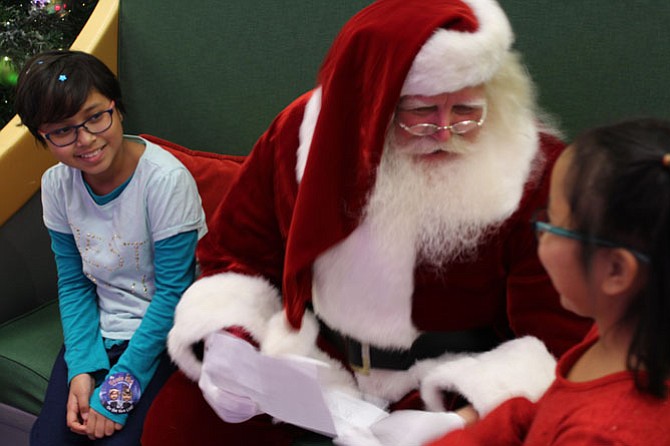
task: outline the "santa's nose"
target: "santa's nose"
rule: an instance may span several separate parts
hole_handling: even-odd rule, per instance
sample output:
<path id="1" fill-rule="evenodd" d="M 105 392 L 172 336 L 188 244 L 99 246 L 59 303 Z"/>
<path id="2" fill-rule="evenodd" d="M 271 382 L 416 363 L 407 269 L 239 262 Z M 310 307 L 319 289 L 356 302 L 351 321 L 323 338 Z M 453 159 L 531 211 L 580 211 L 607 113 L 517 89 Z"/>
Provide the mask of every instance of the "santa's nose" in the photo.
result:
<path id="1" fill-rule="evenodd" d="M 450 127 L 451 116 L 448 109 L 447 110 L 439 109 L 438 114 L 439 120 L 437 124 L 441 128 L 432 135 L 436 141 L 442 142 L 446 142 L 451 138 L 452 134 Z"/>
<path id="2" fill-rule="evenodd" d="M 441 127 L 433 136 L 433 137 L 436 141 L 441 142 L 445 142 L 449 140 L 451 138 L 452 134 L 451 130 L 449 128 Z"/>

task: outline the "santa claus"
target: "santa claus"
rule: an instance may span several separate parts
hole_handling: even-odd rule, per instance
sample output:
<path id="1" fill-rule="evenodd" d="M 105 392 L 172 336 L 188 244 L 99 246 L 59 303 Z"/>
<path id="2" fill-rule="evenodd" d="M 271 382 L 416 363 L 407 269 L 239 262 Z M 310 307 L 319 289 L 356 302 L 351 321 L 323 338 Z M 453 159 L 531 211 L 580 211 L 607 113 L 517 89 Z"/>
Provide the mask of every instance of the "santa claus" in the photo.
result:
<path id="1" fill-rule="evenodd" d="M 317 87 L 289 104 L 260 138 L 218 211 L 200 260 L 204 276 L 188 289 L 177 308 L 174 327 L 169 336 L 169 352 L 184 374 L 175 375 L 154 404 L 145 427 L 144 444 L 290 444 L 302 431 L 258 414 L 254 403 L 234 396 L 212 409 L 205 404 L 196 383 L 202 376 L 202 359 L 194 347 L 212 332 L 227 329 L 247 338 L 268 354 L 295 353 L 332 362 L 331 384 L 392 409 L 448 409 L 440 395 L 445 388 L 460 394 L 482 414 L 507 397 L 522 394 L 537 398 L 553 378 L 553 361 L 538 338 L 556 355 L 582 338 L 588 323 L 561 309 L 558 298 L 538 260 L 530 221 L 535 210 L 545 206 L 549 170 L 564 145 L 538 121 L 533 85 L 517 54 L 511 49 L 513 33 L 504 12 L 494 0 L 379 0 L 355 15 L 339 33 L 319 72 Z M 465 352 L 489 352 L 478 355 L 462 357 Z"/>

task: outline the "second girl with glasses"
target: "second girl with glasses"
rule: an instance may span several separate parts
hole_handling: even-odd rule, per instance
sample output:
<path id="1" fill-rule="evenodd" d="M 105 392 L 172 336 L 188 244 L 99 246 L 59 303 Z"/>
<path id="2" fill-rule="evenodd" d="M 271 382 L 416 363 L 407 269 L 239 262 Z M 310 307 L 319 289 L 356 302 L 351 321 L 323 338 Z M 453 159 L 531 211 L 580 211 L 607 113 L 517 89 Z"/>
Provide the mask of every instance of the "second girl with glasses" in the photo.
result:
<path id="1" fill-rule="evenodd" d="M 668 393 L 670 382 L 670 122 L 642 118 L 588 131 L 581 136 L 562 154 L 553 170 L 547 220 L 534 222 L 540 238 L 539 256 L 559 293 L 564 307 L 578 314 L 595 319 L 595 326 L 582 343 L 570 350 L 559 360 L 555 381 L 537 403 L 521 398 L 509 400 L 471 427 L 447 435 L 433 445 L 602 445 L 606 444 L 647 445 L 670 445 L 670 404 Z"/>
<path id="2" fill-rule="evenodd" d="M 122 124 L 124 110 L 119 84 L 113 73 L 98 59 L 85 53 L 73 51 L 51 51 L 36 55 L 28 61 L 20 74 L 15 105 L 22 122 L 59 163 L 45 172 L 42 179 L 42 199 L 45 224 L 50 234 L 58 271 L 59 304 L 64 334 L 64 347 L 55 363 L 42 410 L 32 430 L 31 445 L 105 444 L 124 445 L 139 444 L 145 414 L 158 390 L 174 369 L 165 351 L 166 336 L 173 323 L 174 309 L 182 293 L 195 278 L 195 246 L 206 231 L 205 219 L 195 182 L 186 168 L 164 149 L 142 138 L 124 135 Z"/>

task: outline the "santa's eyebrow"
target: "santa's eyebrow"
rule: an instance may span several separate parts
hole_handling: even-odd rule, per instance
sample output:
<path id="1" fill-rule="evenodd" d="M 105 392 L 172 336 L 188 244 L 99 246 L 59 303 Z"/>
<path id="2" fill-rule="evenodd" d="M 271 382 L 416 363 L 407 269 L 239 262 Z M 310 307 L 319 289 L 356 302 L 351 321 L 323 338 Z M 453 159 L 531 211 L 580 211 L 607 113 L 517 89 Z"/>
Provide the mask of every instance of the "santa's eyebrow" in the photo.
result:
<path id="1" fill-rule="evenodd" d="M 457 105 L 462 105 L 474 107 L 484 107 L 487 103 L 488 102 L 484 99 L 476 99 L 478 100 L 469 101 L 465 101 Z"/>
<path id="2" fill-rule="evenodd" d="M 417 98 L 401 98 L 399 102 L 397 107 L 400 109 L 408 109 L 431 108 L 438 106 L 438 104 L 427 102 Z M 486 106 L 487 102 L 484 98 L 473 98 L 461 101 L 455 102 L 452 107 L 460 106 L 461 107 L 465 106 L 466 107 L 480 108 Z"/>
<path id="3" fill-rule="evenodd" d="M 402 109 L 406 109 L 425 108 L 436 107 L 437 105 L 433 103 L 426 102 L 419 99 L 411 98 L 401 99 L 398 103 L 398 108 Z"/>

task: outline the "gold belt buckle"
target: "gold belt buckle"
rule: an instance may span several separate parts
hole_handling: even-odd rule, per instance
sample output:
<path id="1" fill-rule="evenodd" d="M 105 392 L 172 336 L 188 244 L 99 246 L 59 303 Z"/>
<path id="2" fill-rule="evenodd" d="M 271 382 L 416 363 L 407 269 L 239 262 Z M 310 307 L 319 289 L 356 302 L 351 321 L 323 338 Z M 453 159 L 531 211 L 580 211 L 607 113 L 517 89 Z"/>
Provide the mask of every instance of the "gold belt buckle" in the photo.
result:
<path id="1" fill-rule="evenodd" d="M 351 369 L 355 372 L 366 376 L 370 374 L 371 367 L 370 354 L 370 345 L 367 343 L 361 343 L 361 352 L 362 366 L 358 366 L 353 364 L 350 364 Z"/>

